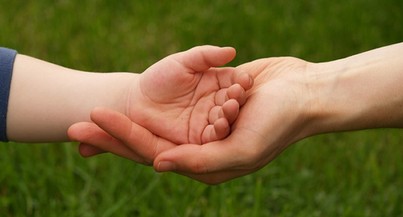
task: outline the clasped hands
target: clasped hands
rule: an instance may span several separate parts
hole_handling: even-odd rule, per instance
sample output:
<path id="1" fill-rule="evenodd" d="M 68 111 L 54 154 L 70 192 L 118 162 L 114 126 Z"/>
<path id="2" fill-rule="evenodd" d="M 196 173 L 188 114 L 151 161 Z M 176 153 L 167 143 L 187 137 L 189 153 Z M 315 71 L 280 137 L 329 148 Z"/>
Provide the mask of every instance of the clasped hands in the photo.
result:
<path id="1" fill-rule="evenodd" d="M 140 75 L 133 77 L 132 85 L 127 92 L 126 110 L 124 114 L 105 108 L 95 108 L 91 113 L 91 122 L 76 123 L 69 128 L 68 133 L 71 140 L 80 142 L 79 150 L 82 155 L 87 157 L 106 152 L 110 152 L 142 164 L 151 165 L 159 172 L 172 171 L 209 184 L 217 184 L 258 170 L 269 162 L 290 144 L 306 136 L 302 128 L 304 120 L 299 117 L 305 105 L 301 104 L 295 93 L 307 87 L 300 83 L 295 83 L 310 64 L 295 58 L 271 58 L 258 60 L 235 67 L 220 67 L 231 61 L 235 56 L 235 49 L 227 47 L 223 48 L 212 46 L 199 46 L 187 51 L 170 55 L 153 65 Z M 296 87 L 291 91 L 289 87 Z"/>

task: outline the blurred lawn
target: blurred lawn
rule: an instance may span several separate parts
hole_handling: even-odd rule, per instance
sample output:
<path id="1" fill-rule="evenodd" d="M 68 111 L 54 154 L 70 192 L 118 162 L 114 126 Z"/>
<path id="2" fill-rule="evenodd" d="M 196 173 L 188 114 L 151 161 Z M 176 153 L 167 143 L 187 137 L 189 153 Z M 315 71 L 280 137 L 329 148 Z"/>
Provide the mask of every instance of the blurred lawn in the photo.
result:
<path id="1" fill-rule="evenodd" d="M 349 133 L 328 134 L 307 139 L 290 148 L 269 165 L 257 173 L 217 186 L 208 186 L 174 174 L 157 174 L 151 169 L 111 155 L 100 156 L 92 159 L 84 159 L 79 156 L 75 144 L 27 144 L 5 143 L 0 145 L 0 216 L 7 216 L 172 216 L 382 216 L 403 216 L 403 161 L 403 131 L 381 129 Z M 12 1 L 0 0 L 0 46 L 11 47 L 23 53 L 68 67 L 91 71 L 124 71 L 141 72 L 150 65 L 165 56 L 201 44 L 229 45 L 238 49 L 238 56 L 231 65 L 235 65 L 261 57 L 290 55 L 313 61 L 325 61 L 343 57 L 374 48 L 403 41 L 403 1 L 395 0 L 287 1 L 283 0 L 261 1 L 182 1 L 74 1 L 62 0 Z"/>

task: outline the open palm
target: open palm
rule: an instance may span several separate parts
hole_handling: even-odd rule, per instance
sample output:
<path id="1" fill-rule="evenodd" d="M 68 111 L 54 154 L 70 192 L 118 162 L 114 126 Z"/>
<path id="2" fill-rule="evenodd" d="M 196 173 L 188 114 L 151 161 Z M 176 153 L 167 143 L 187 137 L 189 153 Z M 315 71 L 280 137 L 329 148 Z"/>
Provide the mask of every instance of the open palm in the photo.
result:
<path id="1" fill-rule="evenodd" d="M 295 58 L 284 57 L 261 59 L 238 66 L 239 70 L 248 72 L 254 78 L 254 85 L 247 93 L 247 101 L 242 108 L 236 121 L 232 126 L 231 134 L 226 139 L 207 143 L 202 146 L 187 144 L 164 150 L 154 158 L 154 166 L 157 171 L 174 171 L 207 183 L 216 184 L 251 173 L 263 167 L 277 156 L 291 144 L 309 135 L 306 130 L 312 115 L 310 111 L 311 106 L 310 91 L 307 80 L 312 79 L 313 72 L 307 73 L 308 62 Z"/>
<path id="2" fill-rule="evenodd" d="M 129 103 L 128 117 L 133 121 L 159 136 L 178 144 L 187 143 L 200 144 L 224 138 L 229 134 L 231 123 L 235 121 L 240 107 L 245 101 L 245 90 L 251 87 L 249 77 L 235 72 L 235 68 L 212 68 L 212 67 L 224 65 L 234 58 L 235 50 L 231 48 L 221 48 L 210 46 L 201 46 L 179 53 L 168 56 L 150 67 L 143 73 L 133 86 L 129 100 L 135 100 Z"/>
<path id="3" fill-rule="evenodd" d="M 214 68 L 230 62 L 235 57 L 235 50 L 231 48 L 222 48 L 211 46 L 202 46 L 166 57 L 149 68 L 135 79 L 128 96 L 126 115 L 104 108 L 94 109 L 91 114 L 91 118 L 94 123 L 86 122 L 76 123 L 69 128 L 68 134 L 71 139 L 80 142 L 80 153 L 84 156 L 92 156 L 107 151 L 123 156 L 141 163 L 150 164 L 157 153 L 180 144 L 202 144 L 224 138 L 230 133 L 231 124 L 236 120 L 239 110 L 239 106 L 245 103 L 246 97 L 245 91 L 252 87 L 253 81 L 249 75 L 233 68 Z M 110 134 L 105 132 L 106 128 L 115 132 Z M 134 147 L 126 147 L 130 143 Z"/>

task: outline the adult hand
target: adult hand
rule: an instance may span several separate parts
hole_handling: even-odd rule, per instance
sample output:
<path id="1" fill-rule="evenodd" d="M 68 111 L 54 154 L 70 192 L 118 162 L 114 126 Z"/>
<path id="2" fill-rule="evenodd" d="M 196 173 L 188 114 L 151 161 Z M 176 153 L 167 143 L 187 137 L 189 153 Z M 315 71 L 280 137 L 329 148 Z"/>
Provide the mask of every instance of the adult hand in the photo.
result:
<path id="1" fill-rule="evenodd" d="M 235 57 L 235 50 L 231 48 L 222 48 L 211 46 L 202 46 L 166 57 L 149 68 L 137 78 L 133 80 L 133 84 L 128 96 L 127 109 L 126 115 L 134 122 L 156 136 L 161 137 L 176 144 L 191 143 L 200 144 L 224 138 L 229 134 L 231 125 L 238 115 L 239 108 L 246 100 L 245 90 L 249 89 L 252 85 L 253 80 L 245 73 L 239 73 L 233 68 L 213 68 L 227 63 Z M 89 142 L 85 143 L 83 138 L 90 136 L 88 132 L 93 132 L 88 128 L 95 127 L 92 123 L 81 122 L 69 128 L 69 135 L 71 139 L 84 142 L 80 147 L 81 154 L 85 156 L 93 155 L 109 149 L 101 147 L 95 148 Z M 151 159 L 142 156 L 138 153 L 135 158 L 144 163 L 150 163 Z M 148 144 L 147 149 L 152 150 L 158 148 L 153 145 Z M 97 118 L 97 110 L 92 113 L 92 120 Z M 109 142 L 111 138 L 101 137 Z M 112 125 L 116 122 L 108 122 Z"/>
<path id="2" fill-rule="evenodd" d="M 210 184 L 215 184 L 254 172 L 267 164 L 291 144 L 306 137 L 321 133 L 383 127 L 403 128 L 403 100 L 401 80 L 403 79 L 403 63 L 400 57 L 403 52 L 403 42 L 366 52 L 346 58 L 329 62 L 316 64 L 290 57 L 261 59 L 239 66 L 237 70 L 248 72 L 254 79 L 254 85 L 247 93 L 247 102 L 242 108 L 229 136 L 223 140 L 200 145 L 194 144 L 177 145 L 171 142 L 155 136 L 150 132 L 132 122 L 122 114 L 107 110 L 94 110 L 94 121 L 103 131 L 98 128 L 93 137 L 85 140 L 98 147 L 106 147 L 114 152 L 123 147 L 127 149 L 125 154 L 147 149 L 147 142 L 158 140 L 160 147 L 148 153 L 148 158 L 153 160 L 154 168 L 158 171 L 173 171 Z M 96 140 L 97 134 L 120 141 L 108 144 L 103 141 Z M 117 124 L 110 126 L 111 121 Z M 121 155 L 132 159 L 131 156 Z"/>
<path id="3" fill-rule="evenodd" d="M 237 121 L 233 126 L 231 135 L 224 140 L 208 143 L 201 146 L 189 145 L 178 146 L 160 153 L 154 161 L 154 166 L 157 171 L 174 171 L 208 183 L 218 183 L 253 172 L 261 168 L 272 160 L 291 144 L 306 137 L 322 133 L 344 131 L 379 128 L 403 128 L 403 87 L 400 83 L 403 79 L 403 63 L 400 58 L 403 53 L 403 42 L 337 60 L 323 63 L 311 63 L 295 58 L 272 58 L 259 60 L 239 66 L 238 70 L 248 72 L 254 79 L 254 87 L 248 91 L 247 103 L 242 107 Z"/>
<path id="4" fill-rule="evenodd" d="M 311 63 L 298 59 L 286 57 L 287 58 L 271 58 L 258 60 L 239 66 L 237 70 L 248 72 L 254 79 L 254 86 L 248 92 L 247 103 L 242 107 L 238 119 L 233 126 L 231 135 L 224 140 L 208 143 L 201 146 L 190 144 L 178 146 L 160 153 L 154 161 L 154 166 L 157 171 L 173 171 L 210 184 L 215 184 L 254 172 L 266 165 L 291 144 L 309 135 L 308 127 L 311 116 L 311 88 L 308 81 L 310 75 L 307 69 Z"/>
<path id="5" fill-rule="evenodd" d="M 268 58 L 254 61 L 237 67 L 239 71 L 247 72 L 254 80 L 254 85 L 248 92 L 248 101 L 241 110 L 238 119 L 233 126 L 231 135 L 225 139 L 201 145 L 188 143 L 179 146 L 172 142 L 157 136 L 135 123 L 122 114 L 106 109 L 95 109 L 92 114 L 92 121 L 105 131 L 102 131 L 94 125 L 88 125 L 86 130 L 80 129 L 88 135 L 80 137 L 73 137 L 73 139 L 89 144 L 139 162 L 138 156 L 145 156 L 149 161 L 153 160 L 155 169 L 159 171 L 174 171 L 206 183 L 215 184 L 256 171 L 269 162 L 290 144 L 303 137 L 303 131 L 306 111 L 308 110 L 309 89 L 304 82 L 307 78 L 306 72 L 307 62 L 293 58 Z"/>

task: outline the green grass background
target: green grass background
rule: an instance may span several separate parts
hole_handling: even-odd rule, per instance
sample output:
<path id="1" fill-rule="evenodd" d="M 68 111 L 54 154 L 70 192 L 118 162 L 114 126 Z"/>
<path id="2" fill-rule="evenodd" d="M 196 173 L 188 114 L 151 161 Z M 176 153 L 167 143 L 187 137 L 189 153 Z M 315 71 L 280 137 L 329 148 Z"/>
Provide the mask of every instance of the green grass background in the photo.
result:
<path id="1" fill-rule="evenodd" d="M 356 132 L 321 135 L 302 141 L 288 149 L 270 164 L 258 172 L 217 186 L 208 186 L 175 174 L 157 174 L 152 169 L 112 155 L 105 155 L 85 160 L 78 155 L 76 144 L 71 143 L 53 144 L 0 143 L 0 216 L 81 216 L 85 217 L 130 216 L 322 216 L 403 216 L 403 139 L 402 130 L 380 129 Z M 332 60 L 403 40 L 403 0 L 341 0 L 337 1 L 319 0 L 225 1 L 221 0 L 209 1 L 125 1 L 99 0 L 77 1 L 62 0 L 12 1 L 0 0 L 0 45 L 16 49 L 22 53 L 72 68 L 93 71 L 124 71 L 141 72 L 156 61 L 169 54 L 187 49 L 196 45 L 207 44 L 234 46 L 238 52 L 238 56 L 230 65 L 235 65 L 258 58 L 272 56 L 294 56 L 315 62 Z"/>

